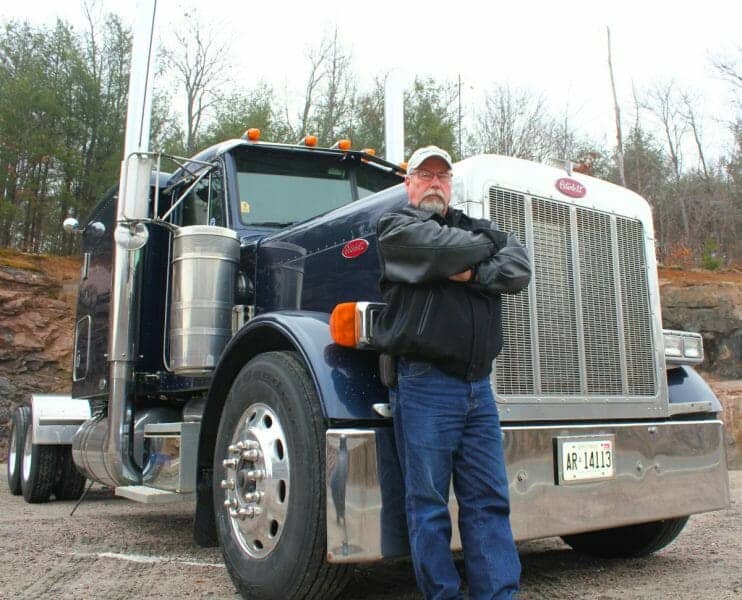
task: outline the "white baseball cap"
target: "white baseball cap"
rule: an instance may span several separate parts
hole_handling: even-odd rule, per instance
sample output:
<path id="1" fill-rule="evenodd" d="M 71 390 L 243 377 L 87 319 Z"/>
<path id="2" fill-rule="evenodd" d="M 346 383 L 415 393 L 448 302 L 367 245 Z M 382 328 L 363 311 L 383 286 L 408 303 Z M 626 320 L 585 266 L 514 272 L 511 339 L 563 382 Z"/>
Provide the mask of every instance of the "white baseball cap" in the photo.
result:
<path id="1" fill-rule="evenodd" d="M 433 157 L 438 157 L 445 161 L 449 168 L 453 168 L 452 160 L 448 152 L 434 145 L 430 145 L 417 149 L 410 158 L 407 164 L 407 170 L 408 172 L 418 168 L 426 159 Z"/>

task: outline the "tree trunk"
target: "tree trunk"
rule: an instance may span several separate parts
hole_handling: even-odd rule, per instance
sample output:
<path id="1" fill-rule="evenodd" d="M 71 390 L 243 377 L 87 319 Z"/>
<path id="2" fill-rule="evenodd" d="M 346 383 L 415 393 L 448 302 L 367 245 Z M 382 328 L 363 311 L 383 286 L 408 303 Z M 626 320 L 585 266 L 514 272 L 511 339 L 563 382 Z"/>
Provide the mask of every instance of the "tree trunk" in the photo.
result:
<path id="1" fill-rule="evenodd" d="M 624 160 L 621 125 L 620 112 L 620 108 L 618 102 L 615 85 L 612 62 L 610 28 L 607 26 L 608 61 L 609 71 L 614 102 L 616 126 L 617 148 L 617 157 L 619 176 L 620 182 L 622 186 L 626 187 L 626 181 L 624 169 Z"/>

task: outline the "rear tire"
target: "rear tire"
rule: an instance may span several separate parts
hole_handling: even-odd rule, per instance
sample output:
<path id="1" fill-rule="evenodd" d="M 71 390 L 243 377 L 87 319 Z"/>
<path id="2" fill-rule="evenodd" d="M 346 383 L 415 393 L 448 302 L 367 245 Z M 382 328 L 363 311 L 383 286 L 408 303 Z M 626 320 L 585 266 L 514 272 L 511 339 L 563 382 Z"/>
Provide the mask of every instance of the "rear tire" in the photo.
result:
<path id="1" fill-rule="evenodd" d="M 564 541 L 574 549 L 584 554 L 600 558 L 638 558 L 654 553 L 668 545 L 678 536 L 690 518 L 686 517 L 665 520 L 561 537 Z"/>
<path id="2" fill-rule="evenodd" d="M 59 456 L 59 446 L 32 444 L 32 433 L 30 427 L 27 427 L 23 448 L 22 462 L 20 471 L 22 492 L 25 500 L 30 503 L 39 503 L 49 501 L 56 479 Z"/>
<path id="3" fill-rule="evenodd" d="M 326 560 L 325 464 L 325 424 L 316 391 L 304 365 L 295 352 L 270 352 L 255 357 L 244 366 L 235 379 L 226 400 L 217 436 L 214 464 L 214 502 L 217 532 L 228 572 L 239 592 L 251 600 L 328 600 L 341 595 L 349 577 L 349 566 L 329 564 Z"/>
<path id="4" fill-rule="evenodd" d="M 19 406 L 12 412 L 11 421 L 9 443 L 7 466 L 8 485 L 10 490 L 13 495 L 22 495 L 21 479 L 21 475 L 25 438 L 30 422 L 30 408 L 27 406 Z"/>
<path id="5" fill-rule="evenodd" d="M 71 446 L 60 446 L 58 450 L 59 457 L 58 458 L 59 462 L 57 470 L 57 476 L 52 490 L 56 499 L 61 501 L 70 500 L 77 500 L 82 496 L 86 483 L 86 479 L 77 469 L 73 461 Z"/>

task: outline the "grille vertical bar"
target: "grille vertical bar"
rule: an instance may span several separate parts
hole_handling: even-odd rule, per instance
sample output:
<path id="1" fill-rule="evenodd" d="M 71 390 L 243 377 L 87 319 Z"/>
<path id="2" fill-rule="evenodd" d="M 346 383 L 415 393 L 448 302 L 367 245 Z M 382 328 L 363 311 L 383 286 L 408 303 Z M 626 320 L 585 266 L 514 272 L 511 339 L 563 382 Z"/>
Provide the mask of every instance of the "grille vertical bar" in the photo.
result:
<path id="1" fill-rule="evenodd" d="M 586 370 L 588 393 L 602 395 L 620 394 L 623 390 L 621 371 L 616 368 L 620 356 L 618 338 L 615 272 L 613 265 L 611 227 L 611 220 L 608 215 L 577 208 L 577 218 L 581 283 Z"/>
<path id="2" fill-rule="evenodd" d="M 654 395 L 656 391 L 656 382 L 654 364 L 654 351 L 652 331 L 652 320 L 647 279 L 647 267 L 644 249 L 642 227 L 640 222 L 617 217 L 617 224 L 622 305 L 624 316 L 623 334 L 625 343 L 627 365 L 628 393 L 632 395 Z"/>
<path id="3" fill-rule="evenodd" d="M 545 394 L 580 394 L 580 381 L 575 306 L 572 251 L 569 206 L 534 198 L 533 206 L 534 253 L 535 259 L 534 270 L 537 312 L 540 327 L 538 333 L 538 350 L 541 369 L 541 392 Z"/>
<path id="4" fill-rule="evenodd" d="M 506 350 L 497 358 L 496 379 L 496 393 L 507 395 L 525 395 L 534 393 L 534 379 L 531 334 L 531 320 L 528 294 L 524 292 L 514 296 L 503 296 L 503 332 Z M 524 196 L 497 189 L 491 188 L 489 197 L 490 219 L 502 230 L 514 233 L 521 243 L 526 243 L 526 225 Z"/>

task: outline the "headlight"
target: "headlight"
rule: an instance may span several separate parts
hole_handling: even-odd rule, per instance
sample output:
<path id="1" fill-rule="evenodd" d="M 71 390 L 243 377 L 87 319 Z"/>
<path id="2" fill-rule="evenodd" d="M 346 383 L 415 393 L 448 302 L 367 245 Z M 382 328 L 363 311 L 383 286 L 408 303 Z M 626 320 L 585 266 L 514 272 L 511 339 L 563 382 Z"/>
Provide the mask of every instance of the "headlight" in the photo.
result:
<path id="1" fill-rule="evenodd" d="M 703 341 L 701 335 L 697 333 L 680 331 L 667 330 L 663 330 L 664 338 L 664 344 L 666 361 L 668 365 L 687 364 L 697 364 L 703 361 L 704 356 L 703 351 Z"/>

